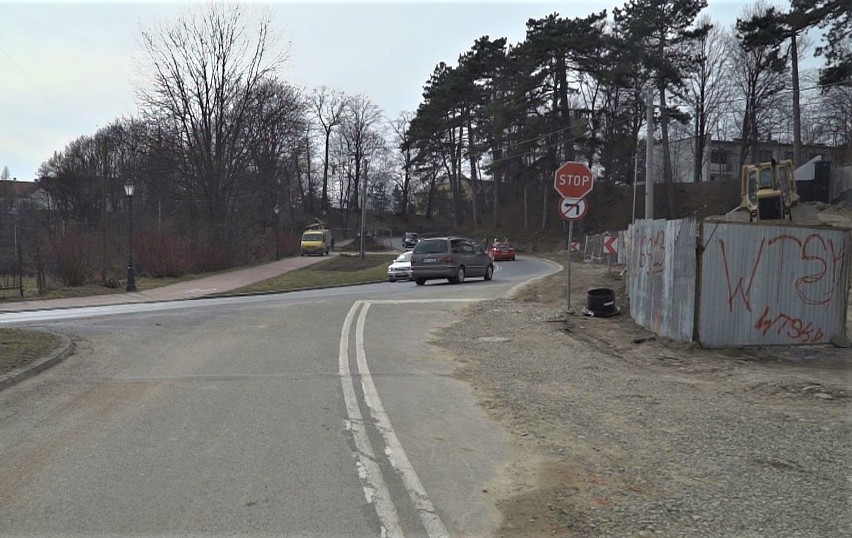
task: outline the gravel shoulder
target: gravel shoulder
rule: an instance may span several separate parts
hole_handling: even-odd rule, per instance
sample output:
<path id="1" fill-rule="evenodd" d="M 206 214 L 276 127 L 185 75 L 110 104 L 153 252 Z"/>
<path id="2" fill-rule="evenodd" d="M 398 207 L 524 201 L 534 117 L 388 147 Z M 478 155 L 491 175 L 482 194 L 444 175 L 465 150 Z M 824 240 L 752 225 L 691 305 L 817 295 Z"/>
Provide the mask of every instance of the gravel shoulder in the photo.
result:
<path id="1" fill-rule="evenodd" d="M 523 289 L 514 298 L 480 303 L 459 315 L 458 322 L 436 334 L 433 343 L 447 350 L 458 364 L 457 375 L 472 385 L 482 406 L 516 437 L 515 458 L 487 489 L 496 499 L 504 519 L 498 537 L 522 536 L 825 537 L 848 537 L 852 528 L 852 436 L 850 430 L 850 350 L 823 346 L 707 350 L 658 338 L 631 322 L 622 277 L 602 266 L 572 264 L 572 294 L 574 311 L 584 307 L 586 290 L 597 287 L 613 288 L 623 315 L 611 319 L 565 314 L 565 274 L 552 275 Z"/>

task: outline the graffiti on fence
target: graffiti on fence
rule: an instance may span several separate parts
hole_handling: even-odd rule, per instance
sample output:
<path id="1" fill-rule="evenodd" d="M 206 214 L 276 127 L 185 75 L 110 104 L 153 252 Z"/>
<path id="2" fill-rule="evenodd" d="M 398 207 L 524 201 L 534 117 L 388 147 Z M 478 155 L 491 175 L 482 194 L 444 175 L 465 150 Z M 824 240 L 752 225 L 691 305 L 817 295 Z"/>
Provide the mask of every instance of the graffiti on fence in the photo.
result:
<path id="1" fill-rule="evenodd" d="M 638 263 L 640 271 L 648 275 L 661 275 L 665 268 L 665 230 L 659 230 L 656 234 L 650 235 L 639 234 L 637 245 Z"/>
<path id="2" fill-rule="evenodd" d="M 792 340 L 802 343 L 813 343 L 821 341 L 825 336 L 823 329 L 816 326 L 811 322 L 807 322 L 784 313 L 779 313 L 773 317 L 770 313 L 770 307 L 766 306 L 754 326 L 754 330 L 766 337 L 774 328 L 776 337 L 784 334 Z"/>
<path id="3" fill-rule="evenodd" d="M 717 345 L 807 344 L 824 342 L 844 331 L 850 252 L 850 239 L 848 231 L 836 229 L 819 229 L 788 226 L 757 227 L 734 224 L 712 224 L 715 248 L 706 248 L 702 257 L 700 333 L 703 344 Z"/>
<path id="4" fill-rule="evenodd" d="M 760 274 L 760 279 L 775 278 L 775 299 L 782 300 L 781 295 L 786 293 L 790 284 L 803 304 L 811 305 L 827 305 L 831 300 L 844 274 L 845 249 L 843 245 L 835 245 L 833 238 L 826 239 L 814 232 L 803 240 L 787 233 L 768 238 L 761 238 L 757 252 L 747 275 L 731 275 L 732 270 L 726 243 L 723 238 L 719 241 L 728 293 L 727 303 L 729 311 L 733 311 L 735 301 L 739 298 L 749 312 L 753 311 L 752 292 L 756 276 Z M 774 247 L 782 249 L 778 256 L 770 256 L 773 260 L 778 259 L 778 268 L 762 267 L 766 251 Z M 793 275 L 790 282 L 783 282 L 782 278 L 785 273 L 785 264 L 792 265 Z M 788 246 L 796 246 L 792 253 L 793 264 L 789 263 Z M 747 264 L 736 266 L 749 269 Z"/>

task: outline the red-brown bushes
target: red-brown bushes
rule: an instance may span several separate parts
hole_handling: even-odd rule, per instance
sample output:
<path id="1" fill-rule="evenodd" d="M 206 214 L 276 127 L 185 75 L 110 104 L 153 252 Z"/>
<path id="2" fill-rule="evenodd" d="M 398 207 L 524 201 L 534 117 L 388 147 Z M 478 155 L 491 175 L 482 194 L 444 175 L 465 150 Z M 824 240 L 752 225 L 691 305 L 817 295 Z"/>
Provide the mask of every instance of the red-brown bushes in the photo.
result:
<path id="1" fill-rule="evenodd" d="M 139 268 L 139 272 L 148 276 L 156 278 L 169 277 L 178 277 L 184 275 L 192 269 L 192 261 L 186 245 L 180 238 L 172 234 L 152 232 L 145 232 L 139 234 L 134 240 L 135 260 Z"/>
<path id="2" fill-rule="evenodd" d="M 99 255 L 94 242 L 78 231 L 71 231 L 53 239 L 49 242 L 49 249 L 55 269 L 55 276 L 64 286 L 77 287 L 85 285 L 96 271 Z"/>

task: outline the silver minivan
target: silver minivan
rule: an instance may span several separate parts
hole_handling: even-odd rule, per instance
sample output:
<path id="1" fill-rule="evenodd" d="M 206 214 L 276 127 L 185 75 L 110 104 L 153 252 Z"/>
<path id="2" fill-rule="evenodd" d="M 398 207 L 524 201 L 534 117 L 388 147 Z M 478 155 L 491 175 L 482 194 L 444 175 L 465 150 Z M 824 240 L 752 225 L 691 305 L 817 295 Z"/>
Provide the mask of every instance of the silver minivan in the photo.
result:
<path id="1" fill-rule="evenodd" d="M 446 278 L 450 283 L 461 283 L 468 277 L 482 277 L 487 281 L 492 279 L 494 268 L 492 261 L 480 245 L 471 239 L 460 237 L 444 237 L 420 239 L 414 248 L 411 258 L 411 278 L 419 285 L 424 285 L 427 280 L 440 279 Z"/>

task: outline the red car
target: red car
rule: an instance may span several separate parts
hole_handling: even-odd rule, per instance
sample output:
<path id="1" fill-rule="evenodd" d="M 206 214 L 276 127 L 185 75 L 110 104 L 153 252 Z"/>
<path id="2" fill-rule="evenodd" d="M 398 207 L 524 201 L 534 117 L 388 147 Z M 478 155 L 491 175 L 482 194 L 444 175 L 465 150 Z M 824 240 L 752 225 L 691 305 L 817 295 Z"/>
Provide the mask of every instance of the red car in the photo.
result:
<path id="1" fill-rule="evenodd" d="M 515 261 L 515 248 L 508 242 L 496 242 L 489 248 L 488 253 L 492 260 L 497 261 L 504 260 Z"/>

